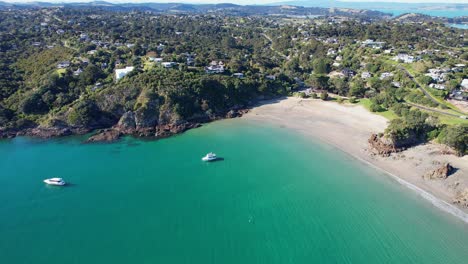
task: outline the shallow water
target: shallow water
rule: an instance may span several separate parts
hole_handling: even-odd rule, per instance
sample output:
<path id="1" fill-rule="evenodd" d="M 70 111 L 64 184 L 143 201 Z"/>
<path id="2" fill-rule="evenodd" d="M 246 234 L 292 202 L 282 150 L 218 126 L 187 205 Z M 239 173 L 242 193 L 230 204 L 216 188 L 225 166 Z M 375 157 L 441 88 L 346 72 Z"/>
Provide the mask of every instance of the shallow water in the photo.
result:
<path id="1" fill-rule="evenodd" d="M 237 119 L 213 123 L 172 138 L 156 141 L 144 141 L 128 138 L 113 144 L 81 144 L 82 138 L 77 137 L 47 141 L 22 138 L 0 142 L 0 187 L 0 259 L 2 263 L 294 263 L 467 263 L 468 228 L 466 224 L 439 210 L 381 173 L 365 166 L 335 149 L 282 128 Z M 63 188 L 45 186 L 41 180 L 50 177 L 63 177 L 72 184 Z M 218 153 L 224 161 L 203 164 L 199 159 L 210 150 Z"/>

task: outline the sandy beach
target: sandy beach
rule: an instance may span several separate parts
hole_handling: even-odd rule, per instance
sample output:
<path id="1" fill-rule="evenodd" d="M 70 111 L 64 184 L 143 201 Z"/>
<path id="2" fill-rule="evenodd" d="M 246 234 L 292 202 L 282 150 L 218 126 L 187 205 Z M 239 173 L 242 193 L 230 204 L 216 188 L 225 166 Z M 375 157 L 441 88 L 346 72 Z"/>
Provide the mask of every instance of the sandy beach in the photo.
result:
<path id="1" fill-rule="evenodd" d="M 243 118 L 260 122 L 269 122 L 302 133 L 306 136 L 328 143 L 338 148 L 363 162 L 382 170 L 399 182 L 415 191 L 438 207 L 458 217 L 468 223 L 468 210 L 452 203 L 453 199 L 457 193 L 468 187 L 468 156 L 461 158 L 456 156 L 443 153 L 444 147 L 434 143 L 420 145 L 399 153 L 393 154 L 389 157 L 372 156 L 368 149 L 368 140 L 371 134 L 383 132 L 387 125 L 388 120 L 383 117 L 370 112 L 360 105 L 340 104 L 333 102 L 327 102 L 315 99 L 301 99 L 291 97 L 281 100 L 265 102 L 248 113 Z M 427 173 L 439 167 L 447 161 L 458 170 L 445 180 L 429 180 L 421 177 Z"/>

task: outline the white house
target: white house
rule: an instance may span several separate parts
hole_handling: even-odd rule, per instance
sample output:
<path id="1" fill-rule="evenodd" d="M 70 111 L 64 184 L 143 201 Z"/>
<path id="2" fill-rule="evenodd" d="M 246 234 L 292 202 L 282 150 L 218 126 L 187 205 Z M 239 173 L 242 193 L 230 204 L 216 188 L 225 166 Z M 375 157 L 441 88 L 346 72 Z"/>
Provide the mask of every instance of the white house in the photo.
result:
<path id="1" fill-rule="evenodd" d="M 148 56 L 148 60 L 151 62 L 155 62 L 158 63 L 163 62 L 163 58 L 154 57 L 150 56 L 149 58 Z"/>
<path id="2" fill-rule="evenodd" d="M 372 74 L 370 72 L 366 71 L 361 73 L 361 78 L 363 79 L 367 79 L 372 77 Z"/>
<path id="3" fill-rule="evenodd" d="M 394 76 L 394 74 L 390 72 L 385 72 L 381 74 L 380 79 L 381 80 L 383 80 Z"/>
<path id="4" fill-rule="evenodd" d="M 74 77 L 75 76 L 78 76 L 84 71 L 80 68 L 77 69 L 77 70 L 73 72 Z"/>
<path id="5" fill-rule="evenodd" d="M 327 57 L 328 56 L 336 55 L 336 50 L 331 48 L 330 48 L 327 53 Z"/>
<path id="6" fill-rule="evenodd" d="M 115 76 L 116 80 L 119 80 L 127 75 L 132 71 L 134 70 L 134 67 L 132 66 L 127 66 L 126 68 L 122 69 L 116 69 L 115 72 Z"/>
<path id="7" fill-rule="evenodd" d="M 177 64 L 174 62 L 162 62 L 161 65 L 165 68 L 171 68 Z"/>
<path id="8" fill-rule="evenodd" d="M 209 66 L 205 67 L 205 72 L 210 74 L 215 73 L 224 73 L 224 63 L 221 61 L 212 61 Z"/>
<path id="9" fill-rule="evenodd" d="M 396 61 L 400 61 L 400 60 L 404 62 L 405 63 L 412 63 L 418 60 L 417 59 L 417 58 L 413 56 L 406 54 L 399 54 L 392 59 Z"/>
<path id="10" fill-rule="evenodd" d="M 70 61 L 63 61 L 59 63 L 58 62 L 57 67 L 59 69 L 64 69 L 69 67 L 70 65 Z"/>
<path id="11" fill-rule="evenodd" d="M 362 41 L 362 46 L 366 47 L 370 47 L 375 49 L 379 49 L 383 47 L 385 43 L 386 42 L 382 42 L 371 40 L 372 39 L 368 39 L 364 41 Z"/>
<path id="12" fill-rule="evenodd" d="M 440 90 L 444 90 L 446 89 L 445 85 L 441 84 L 433 84 L 433 83 L 429 85 L 429 87 Z"/>
<path id="13" fill-rule="evenodd" d="M 464 79 L 461 83 L 461 87 L 463 90 L 468 91 L 468 79 Z"/>

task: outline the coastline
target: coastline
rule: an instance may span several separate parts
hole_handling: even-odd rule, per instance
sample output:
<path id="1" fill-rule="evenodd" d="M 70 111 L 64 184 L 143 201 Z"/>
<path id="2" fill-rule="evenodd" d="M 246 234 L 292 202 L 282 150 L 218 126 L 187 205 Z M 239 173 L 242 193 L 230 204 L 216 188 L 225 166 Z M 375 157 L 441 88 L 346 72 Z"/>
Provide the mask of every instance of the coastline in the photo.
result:
<path id="1" fill-rule="evenodd" d="M 468 187 L 468 156 L 460 157 L 445 154 L 443 146 L 432 143 L 416 146 L 399 153 L 395 153 L 387 157 L 376 156 L 369 153 L 367 140 L 372 133 L 383 132 L 387 124 L 387 119 L 367 111 L 364 107 L 357 105 L 343 105 L 332 102 L 310 99 L 289 98 L 269 101 L 254 108 L 242 118 L 259 122 L 266 122 L 290 129 L 312 138 L 317 139 L 342 151 L 361 162 L 385 173 L 402 185 L 412 190 L 438 208 L 456 217 L 468 224 L 468 209 L 451 203 L 457 193 Z M 422 176 L 430 171 L 435 169 L 445 162 L 451 163 L 458 170 L 445 180 L 425 180 Z"/>

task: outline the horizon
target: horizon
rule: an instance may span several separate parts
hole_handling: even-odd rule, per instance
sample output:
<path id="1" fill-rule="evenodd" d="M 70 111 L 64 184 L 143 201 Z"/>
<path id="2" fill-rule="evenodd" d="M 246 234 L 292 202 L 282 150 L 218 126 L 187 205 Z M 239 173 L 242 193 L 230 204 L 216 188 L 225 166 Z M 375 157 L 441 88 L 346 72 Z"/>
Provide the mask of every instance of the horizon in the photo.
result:
<path id="1" fill-rule="evenodd" d="M 132 1 L 128 0 L 105 0 L 100 2 L 107 2 L 117 4 L 140 3 L 177 3 L 200 4 L 223 4 L 227 3 L 243 5 L 248 5 L 253 3 L 248 0 L 239 0 L 235 1 L 223 0 L 163 0 L 160 1 L 156 0 L 155 1 L 141 0 Z M 376 1 L 368 0 L 333 0 L 329 2 L 357 3 L 396 3 L 419 4 L 468 4 L 465 0 L 449 0 L 445 1 L 439 0 L 374 0 Z M 15 3 L 31 3 L 38 2 L 61 3 L 76 3 L 99 2 L 95 0 L 41 0 L 37 1 L 33 0 L 0 0 L 0 2 Z M 282 3 L 293 2 L 299 2 L 310 3 L 316 2 L 323 3 L 322 0 L 317 1 L 291 0 L 286 0 L 282 1 L 276 0 L 259 0 L 254 4 L 266 5 Z"/>

